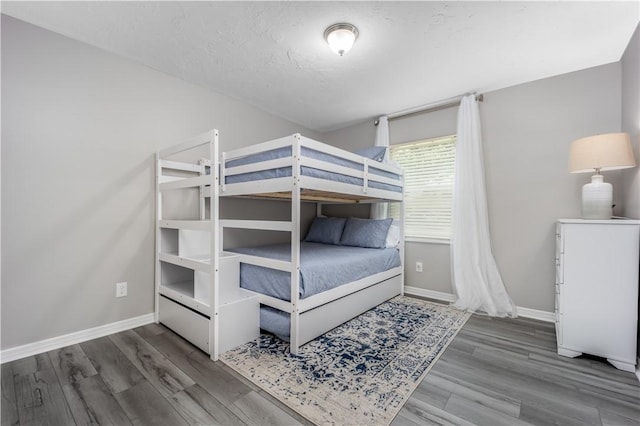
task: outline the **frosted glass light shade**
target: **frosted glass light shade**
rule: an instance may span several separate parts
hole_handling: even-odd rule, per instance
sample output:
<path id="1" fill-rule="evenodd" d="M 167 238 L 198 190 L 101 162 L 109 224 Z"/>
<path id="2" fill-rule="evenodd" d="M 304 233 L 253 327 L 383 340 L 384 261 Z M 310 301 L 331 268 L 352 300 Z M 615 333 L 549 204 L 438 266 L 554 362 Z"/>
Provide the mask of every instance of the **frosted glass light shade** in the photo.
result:
<path id="1" fill-rule="evenodd" d="M 336 53 L 341 56 L 348 52 L 352 47 L 358 35 L 358 31 L 356 27 L 351 24 L 343 23 L 335 24 L 329 27 L 325 31 L 324 36 L 331 49 Z"/>

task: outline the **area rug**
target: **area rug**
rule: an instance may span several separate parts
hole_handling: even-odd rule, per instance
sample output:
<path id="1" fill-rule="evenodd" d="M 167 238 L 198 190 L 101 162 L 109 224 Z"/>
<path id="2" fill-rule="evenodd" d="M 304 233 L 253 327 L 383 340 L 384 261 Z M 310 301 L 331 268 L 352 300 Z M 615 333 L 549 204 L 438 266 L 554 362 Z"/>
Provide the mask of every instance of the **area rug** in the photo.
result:
<path id="1" fill-rule="evenodd" d="M 220 359 L 242 375 L 313 423 L 355 425 L 365 424 L 385 425 L 391 422 L 402 406 L 467 320 L 471 314 L 447 306 L 409 297 L 397 296 L 301 347 L 298 355 L 288 354 L 288 344 L 269 334 L 262 334 L 260 338 L 221 355 Z"/>

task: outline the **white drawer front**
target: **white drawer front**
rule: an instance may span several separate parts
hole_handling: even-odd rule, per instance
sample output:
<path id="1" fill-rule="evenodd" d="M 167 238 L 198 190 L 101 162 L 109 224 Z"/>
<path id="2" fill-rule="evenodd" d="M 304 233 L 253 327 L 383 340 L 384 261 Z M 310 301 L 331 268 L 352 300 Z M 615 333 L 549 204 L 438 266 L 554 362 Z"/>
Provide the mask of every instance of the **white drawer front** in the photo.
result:
<path id="1" fill-rule="evenodd" d="M 161 296 L 159 299 L 160 310 L 159 311 L 159 321 L 205 352 L 209 354 L 209 319 L 190 310 L 176 303 L 171 300 Z"/>

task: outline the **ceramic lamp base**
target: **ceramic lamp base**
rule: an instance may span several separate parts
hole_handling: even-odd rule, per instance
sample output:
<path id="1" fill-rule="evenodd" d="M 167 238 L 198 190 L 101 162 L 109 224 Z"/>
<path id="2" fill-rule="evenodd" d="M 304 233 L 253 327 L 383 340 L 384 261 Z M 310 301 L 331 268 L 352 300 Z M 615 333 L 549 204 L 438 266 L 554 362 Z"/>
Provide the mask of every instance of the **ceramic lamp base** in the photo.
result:
<path id="1" fill-rule="evenodd" d="M 585 219 L 611 219 L 612 215 L 612 185 L 603 181 L 603 176 L 599 174 L 594 174 L 591 183 L 585 184 L 582 190 L 582 217 Z"/>

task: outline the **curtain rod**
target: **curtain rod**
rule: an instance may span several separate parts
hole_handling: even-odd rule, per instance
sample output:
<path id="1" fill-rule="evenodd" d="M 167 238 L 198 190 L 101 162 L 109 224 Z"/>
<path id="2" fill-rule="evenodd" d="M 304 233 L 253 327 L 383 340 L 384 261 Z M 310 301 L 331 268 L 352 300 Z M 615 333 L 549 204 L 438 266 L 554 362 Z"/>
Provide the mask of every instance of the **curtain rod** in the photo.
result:
<path id="1" fill-rule="evenodd" d="M 440 110 L 458 106 L 465 95 L 458 96 L 437 102 L 424 105 L 400 111 L 387 115 L 389 121 L 429 112 L 434 112 Z M 476 101 L 483 102 L 483 94 L 476 95 Z M 376 119 L 373 124 L 378 125 L 379 120 Z"/>

